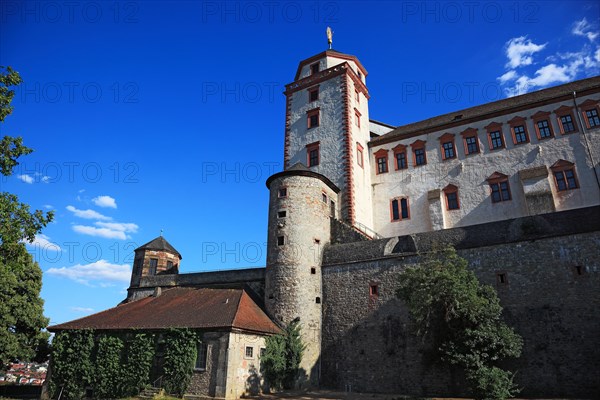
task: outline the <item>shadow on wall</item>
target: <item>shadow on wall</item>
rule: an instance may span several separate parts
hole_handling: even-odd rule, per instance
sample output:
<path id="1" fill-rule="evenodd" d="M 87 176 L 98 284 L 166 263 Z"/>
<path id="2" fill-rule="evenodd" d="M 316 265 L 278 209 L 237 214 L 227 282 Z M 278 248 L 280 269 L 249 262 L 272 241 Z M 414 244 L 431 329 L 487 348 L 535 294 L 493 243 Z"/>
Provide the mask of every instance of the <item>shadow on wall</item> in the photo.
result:
<path id="1" fill-rule="evenodd" d="M 259 372 L 253 364 L 249 371 L 249 376 L 246 381 L 245 395 L 256 396 L 262 393 L 270 393 L 271 389 L 268 383 L 260 377 L 263 373 L 262 368 L 259 374 Z M 306 389 L 311 387 L 306 371 L 300 368 L 296 376 L 295 385 L 294 389 Z"/>

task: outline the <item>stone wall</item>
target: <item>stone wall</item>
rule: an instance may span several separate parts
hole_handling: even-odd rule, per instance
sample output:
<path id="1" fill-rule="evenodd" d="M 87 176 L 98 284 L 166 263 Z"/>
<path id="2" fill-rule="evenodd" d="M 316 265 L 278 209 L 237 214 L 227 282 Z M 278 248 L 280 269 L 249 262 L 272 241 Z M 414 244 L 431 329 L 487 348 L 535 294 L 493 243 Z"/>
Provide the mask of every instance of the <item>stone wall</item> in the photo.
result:
<path id="1" fill-rule="evenodd" d="M 252 290 L 260 299 L 264 298 L 264 290 L 265 268 L 251 268 L 245 269 L 181 274 L 175 274 L 146 276 L 142 277 L 138 287 L 129 287 L 127 301 L 132 301 L 152 295 L 156 287 L 166 288 L 180 286 L 207 287 L 245 287 Z"/>
<path id="2" fill-rule="evenodd" d="M 323 252 L 323 299 L 322 386 L 342 390 L 398 393 L 421 396 L 464 394 L 464 381 L 460 374 L 426 358 L 423 343 L 412 335 L 412 327 L 406 310 L 395 294 L 399 274 L 407 267 L 418 264 L 421 254 L 439 245 L 451 244 L 457 247 L 459 254 L 467 259 L 471 268 L 482 282 L 496 287 L 503 307 L 505 320 L 523 336 L 525 345 L 522 357 L 505 365 L 517 370 L 516 382 L 523 387 L 523 396 L 594 397 L 600 392 L 600 321 L 598 314 L 600 303 L 600 208 L 594 207 L 425 234 L 358 243 L 331 245 Z M 378 296 L 370 294 L 370 285 L 378 285 Z M 504 274 L 504 283 L 500 282 L 498 274 Z"/>

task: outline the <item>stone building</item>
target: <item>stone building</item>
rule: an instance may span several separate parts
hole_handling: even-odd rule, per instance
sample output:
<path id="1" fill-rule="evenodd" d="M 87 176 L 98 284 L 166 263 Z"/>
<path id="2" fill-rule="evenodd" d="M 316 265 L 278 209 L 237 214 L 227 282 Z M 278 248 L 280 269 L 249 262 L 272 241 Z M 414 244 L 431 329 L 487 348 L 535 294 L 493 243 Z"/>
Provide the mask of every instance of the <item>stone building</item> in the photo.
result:
<path id="1" fill-rule="evenodd" d="M 504 318 L 525 338 L 523 356 L 505 365 L 518 370 L 516 378 L 525 396 L 594 398 L 600 391 L 600 319 L 598 315 L 600 300 L 600 76 L 462 110 L 398 127 L 369 120 L 367 71 L 356 57 L 329 49 L 300 62 L 293 82 L 286 86 L 284 170 L 266 180 L 270 195 L 266 268 L 186 274 L 179 272 L 180 255 L 160 237 L 137 250 L 127 300 L 116 308 L 78 321 L 94 321 L 99 326 L 128 307 L 143 310 L 155 302 L 198 295 L 198 308 L 235 290 L 260 318 L 260 330 L 233 324 L 224 325 L 227 341 L 215 333 L 210 352 L 226 353 L 208 361 L 207 369 L 223 371 L 224 377 L 207 385 L 221 390 L 190 389 L 218 397 L 232 398 L 249 389 L 244 381 L 229 382 L 229 371 L 238 367 L 240 349 L 233 345 L 232 332 L 256 336 L 259 344 L 279 327 L 299 317 L 306 348 L 299 385 L 351 391 L 395 393 L 420 396 L 465 395 L 464 382 L 458 374 L 424 357 L 422 344 L 413 336 L 406 308 L 395 296 L 398 277 L 406 267 L 418 264 L 421 256 L 443 245 L 453 245 L 482 282 L 495 286 L 505 311 Z M 70 329 L 84 322 L 74 321 L 52 329 Z M 249 320 L 246 307 L 239 307 L 236 315 Z M 119 330 L 136 324 L 124 317 Z"/>

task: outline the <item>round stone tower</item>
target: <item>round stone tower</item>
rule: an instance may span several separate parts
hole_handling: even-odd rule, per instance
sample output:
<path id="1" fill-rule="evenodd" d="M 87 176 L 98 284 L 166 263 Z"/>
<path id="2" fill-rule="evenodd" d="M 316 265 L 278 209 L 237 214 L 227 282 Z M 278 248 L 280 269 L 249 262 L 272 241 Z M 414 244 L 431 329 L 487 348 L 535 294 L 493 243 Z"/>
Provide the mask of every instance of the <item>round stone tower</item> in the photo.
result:
<path id="1" fill-rule="evenodd" d="M 318 384 L 321 343 L 322 312 L 321 263 L 322 249 L 330 240 L 331 217 L 335 217 L 338 212 L 339 202 L 338 195 L 340 190 L 327 178 L 297 163 L 294 167 L 271 176 L 267 181 L 267 186 L 270 190 L 270 199 L 268 229 L 265 298 L 266 308 L 271 317 L 281 324 L 286 325 L 299 318 L 302 339 L 306 347 L 300 367 L 306 375 L 306 379 L 300 378 L 299 387 L 312 386 Z"/>

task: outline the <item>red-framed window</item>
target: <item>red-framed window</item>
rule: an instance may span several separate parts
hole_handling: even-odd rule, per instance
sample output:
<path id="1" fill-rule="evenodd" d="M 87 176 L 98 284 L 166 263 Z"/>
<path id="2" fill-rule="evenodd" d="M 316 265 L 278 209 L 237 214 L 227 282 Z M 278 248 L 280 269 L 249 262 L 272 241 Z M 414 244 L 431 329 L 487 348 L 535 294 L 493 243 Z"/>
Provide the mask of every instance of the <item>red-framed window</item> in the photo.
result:
<path id="1" fill-rule="evenodd" d="M 492 203 L 496 203 L 500 202 L 509 201 L 512 199 L 510 189 L 509 180 L 507 175 L 497 172 L 496 172 L 487 179 L 487 181 L 490 187 L 491 195 L 491 199 Z"/>
<path id="2" fill-rule="evenodd" d="M 517 116 L 508 121 L 511 132 L 514 144 L 517 145 L 524 144 L 529 142 L 529 137 L 526 123 L 526 119 L 522 117 Z"/>
<path id="3" fill-rule="evenodd" d="M 505 147 L 505 143 L 502 131 L 502 123 L 493 122 L 488 125 L 485 128 L 487 132 L 489 148 L 491 150 L 495 150 L 500 149 Z"/>
<path id="4" fill-rule="evenodd" d="M 313 102 L 318 100 L 319 98 L 319 85 L 315 86 L 308 89 L 307 90 L 308 92 L 309 102 Z"/>
<path id="5" fill-rule="evenodd" d="M 318 61 L 317 63 L 311 64 L 310 67 L 311 74 L 315 74 L 319 72 L 320 70 L 320 65 Z"/>
<path id="6" fill-rule="evenodd" d="M 444 195 L 446 202 L 446 209 L 450 211 L 452 210 L 456 210 L 460 209 L 460 203 L 458 193 L 458 187 L 452 184 L 448 184 L 443 190 Z"/>
<path id="7" fill-rule="evenodd" d="M 395 165 L 395 170 L 407 169 L 408 167 L 408 162 L 406 149 L 406 145 L 399 144 L 392 149 L 394 155 Z"/>
<path id="8" fill-rule="evenodd" d="M 419 166 L 426 165 L 427 163 L 426 150 L 425 146 L 426 142 L 422 140 L 417 140 L 411 144 L 411 146 L 413 157 L 413 166 Z"/>
<path id="9" fill-rule="evenodd" d="M 307 111 L 307 127 L 308 129 L 312 128 L 317 127 L 320 125 L 320 108 L 318 108 Z"/>
<path id="10" fill-rule="evenodd" d="M 456 158 L 456 149 L 454 139 L 455 135 L 450 133 L 446 133 L 439 138 L 442 156 L 442 160 L 447 160 Z"/>
<path id="11" fill-rule="evenodd" d="M 472 128 L 468 128 L 460 133 L 463 138 L 463 142 L 465 154 L 466 156 L 479 153 L 480 152 L 479 143 L 477 132 L 477 129 Z"/>
<path id="12" fill-rule="evenodd" d="M 553 174 L 557 191 L 566 191 L 579 188 L 579 185 L 575 169 L 575 165 L 568 161 L 561 159 L 552 165 L 550 168 Z"/>
<path id="13" fill-rule="evenodd" d="M 376 164 L 376 174 L 380 174 L 387 173 L 388 171 L 388 150 L 384 149 L 381 149 L 374 153 Z"/>
<path id="14" fill-rule="evenodd" d="M 320 142 L 316 142 L 306 145 L 307 159 L 307 167 L 311 167 L 319 165 L 320 161 Z"/>
<path id="15" fill-rule="evenodd" d="M 356 88 L 355 91 L 355 100 L 357 104 L 360 104 L 360 94 L 358 90 Z"/>
<path id="16" fill-rule="evenodd" d="M 553 111 L 556 115 L 559 128 L 561 134 L 566 134 L 578 132 L 578 126 L 575 120 L 573 111 L 573 107 L 564 105 Z"/>
<path id="17" fill-rule="evenodd" d="M 583 118 L 587 128 L 590 129 L 595 129 L 600 128 L 600 107 L 598 106 L 598 102 L 590 99 L 588 99 L 580 105 Z"/>
<path id="18" fill-rule="evenodd" d="M 550 112 L 538 111 L 531 117 L 534 123 L 535 130 L 538 140 L 542 140 L 552 138 L 554 135 L 550 117 Z"/>
<path id="19" fill-rule="evenodd" d="M 355 125 L 360 128 L 361 124 L 361 113 L 356 109 L 354 109 L 355 113 Z"/>
<path id="20" fill-rule="evenodd" d="M 407 219 L 410 219 L 410 210 L 409 201 L 407 197 L 398 197 L 400 198 L 395 198 L 390 201 L 390 214 L 392 222 L 399 221 Z"/>
<path id="21" fill-rule="evenodd" d="M 363 146 L 359 143 L 358 142 L 356 143 L 357 147 L 357 164 L 361 167 L 363 167 L 364 163 L 364 150 Z"/>

